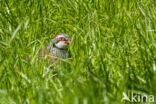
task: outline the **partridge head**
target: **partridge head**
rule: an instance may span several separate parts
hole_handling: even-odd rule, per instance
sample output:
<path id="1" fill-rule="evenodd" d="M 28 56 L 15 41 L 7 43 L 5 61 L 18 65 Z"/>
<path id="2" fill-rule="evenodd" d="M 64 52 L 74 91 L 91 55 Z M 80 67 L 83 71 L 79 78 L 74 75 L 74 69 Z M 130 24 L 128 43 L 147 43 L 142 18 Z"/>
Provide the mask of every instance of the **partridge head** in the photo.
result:
<path id="1" fill-rule="evenodd" d="M 70 58 L 71 56 L 71 54 L 69 50 L 68 49 L 70 44 L 71 44 L 69 36 L 67 34 L 61 33 L 63 34 L 59 34 L 54 37 L 50 42 L 50 43 L 46 48 L 44 54 L 50 53 L 49 54 L 49 56 L 52 57 L 53 56 L 63 58 Z"/>

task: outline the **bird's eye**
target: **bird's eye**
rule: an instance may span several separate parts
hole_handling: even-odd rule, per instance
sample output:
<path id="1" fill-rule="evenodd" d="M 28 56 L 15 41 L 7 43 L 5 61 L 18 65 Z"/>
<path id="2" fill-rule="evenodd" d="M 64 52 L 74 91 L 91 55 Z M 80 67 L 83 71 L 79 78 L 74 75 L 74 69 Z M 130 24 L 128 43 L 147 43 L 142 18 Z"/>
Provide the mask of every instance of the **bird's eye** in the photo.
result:
<path id="1" fill-rule="evenodd" d="M 62 37 L 61 37 L 58 39 L 63 41 L 66 40 Z"/>

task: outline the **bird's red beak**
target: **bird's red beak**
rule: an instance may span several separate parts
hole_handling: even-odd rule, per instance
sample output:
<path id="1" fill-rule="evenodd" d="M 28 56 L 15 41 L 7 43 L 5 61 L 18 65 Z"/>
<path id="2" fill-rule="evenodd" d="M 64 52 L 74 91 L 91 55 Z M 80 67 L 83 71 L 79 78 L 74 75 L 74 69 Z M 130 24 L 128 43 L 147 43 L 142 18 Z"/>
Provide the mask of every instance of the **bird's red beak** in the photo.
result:
<path id="1" fill-rule="evenodd" d="M 67 45 L 71 44 L 72 43 L 68 40 L 66 41 Z"/>

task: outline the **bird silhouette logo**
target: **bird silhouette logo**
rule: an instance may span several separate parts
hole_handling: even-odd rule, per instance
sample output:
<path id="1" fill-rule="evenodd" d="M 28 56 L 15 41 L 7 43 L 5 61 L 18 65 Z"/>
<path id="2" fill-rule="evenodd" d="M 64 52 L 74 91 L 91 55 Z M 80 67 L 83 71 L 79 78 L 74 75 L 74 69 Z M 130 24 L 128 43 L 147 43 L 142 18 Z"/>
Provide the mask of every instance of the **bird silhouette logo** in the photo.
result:
<path id="1" fill-rule="evenodd" d="M 125 100 L 130 102 L 130 100 L 125 92 L 123 92 L 123 97 L 121 101 L 124 101 Z"/>

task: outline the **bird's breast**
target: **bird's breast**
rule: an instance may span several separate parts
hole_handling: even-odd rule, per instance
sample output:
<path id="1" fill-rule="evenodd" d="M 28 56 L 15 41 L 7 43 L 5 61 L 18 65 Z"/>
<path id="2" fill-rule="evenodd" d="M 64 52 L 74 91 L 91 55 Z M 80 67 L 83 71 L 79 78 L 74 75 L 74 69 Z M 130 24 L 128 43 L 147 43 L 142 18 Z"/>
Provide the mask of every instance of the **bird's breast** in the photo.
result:
<path id="1" fill-rule="evenodd" d="M 50 53 L 52 53 L 56 55 L 57 57 L 66 58 L 67 54 L 67 50 L 63 50 L 53 47 L 52 47 L 50 51 Z"/>

